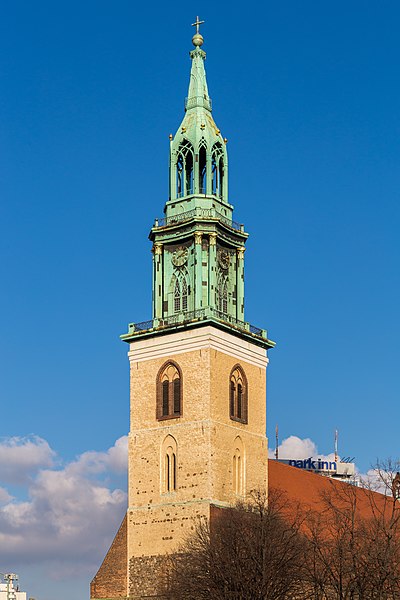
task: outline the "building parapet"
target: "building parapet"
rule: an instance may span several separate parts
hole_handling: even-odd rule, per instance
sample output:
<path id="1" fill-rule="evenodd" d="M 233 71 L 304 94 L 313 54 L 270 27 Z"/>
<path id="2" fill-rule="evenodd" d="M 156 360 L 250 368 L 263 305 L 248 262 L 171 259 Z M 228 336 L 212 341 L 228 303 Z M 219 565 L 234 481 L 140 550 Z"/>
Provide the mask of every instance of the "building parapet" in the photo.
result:
<path id="1" fill-rule="evenodd" d="M 255 326 L 247 322 L 238 320 L 233 317 L 211 307 L 205 307 L 197 310 L 181 313 L 161 319 L 152 319 L 147 321 L 136 323 L 130 323 L 128 326 L 128 333 L 121 335 L 121 339 L 128 341 L 133 337 L 147 333 L 160 332 L 164 330 L 178 327 L 204 321 L 213 321 L 221 324 L 229 328 L 250 336 L 256 340 L 262 341 L 267 347 L 271 348 L 275 346 L 275 342 L 268 339 L 266 330 Z"/>
<path id="2" fill-rule="evenodd" d="M 240 223 L 236 222 L 222 214 L 214 208 L 205 208 L 197 207 L 189 211 L 179 214 L 159 219 L 155 219 L 154 228 L 158 228 L 171 226 L 196 219 L 214 219 L 219 221 L 231 228 L 237 231 L 244 232 L 244 225 Z"/>

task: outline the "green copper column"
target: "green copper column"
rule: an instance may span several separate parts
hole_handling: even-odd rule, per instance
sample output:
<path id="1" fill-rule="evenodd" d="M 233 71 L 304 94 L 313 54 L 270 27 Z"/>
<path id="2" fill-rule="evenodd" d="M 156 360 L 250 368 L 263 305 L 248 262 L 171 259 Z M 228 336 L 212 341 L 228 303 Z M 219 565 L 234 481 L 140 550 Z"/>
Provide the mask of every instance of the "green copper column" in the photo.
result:
<path id="1" fill-rule="evenodd" d="M 217 256 L 216 251 L 217 233 L 209 233 L 209 248 L 208 267 L 209 271 L 208 280 L 208 307 L 215 307 L 215 301 L 216 279 L 216 266 Z"/>
<path id="2" fill-rule="evenodd" d="M 172 147 L 172 141 L 170 141 L 170 200 L 172 200 L 176 199 L 176 154 Z"/>
<path id="3" fill-rule="evenodd" d="M 236 274 L 237 292 L 236 318 L 241 321 L 244 321 L 244 257 L 245 247 L 241 247 L 237 248 L 237 270 Z"/>
<path id="4" fill-rule="evenodd" d="M 155 243 L 153 246 L 153 312 L 153 318 L 157 319 L 161 319 L 163 316 L 162 306 L 163 298 L 163 247 L 161 243 Z"/>
<path id="5" fill-rule="evenodd" d="M 202 305 L 202 232 L 194 232 L 195 246 L 195 310 L 200 309 Z"/>
<path id="6" fill-rule="evenodd" d="M 211 196 L 212 192 L 212 155 L 209 148 L 208 150 L 207 148 L 206 159 L 206 194 Z"/>
<path id="7" fill-rule="evenodd" d="M 156 276 L 155 255 L 155 250 L 154 243 L 151 252 L 152 250 L 152 319 L 154 320 L 156 317 Z"/>
<path id="8" fill-rule="evenodd" d="M 226 203 L 227 201 L 228 203 L 228 162 L 226 149 L 225 148 L 224 163 L 223 171 L 222 192 L 222 196 Z M 226 146 L 227 141 L 225 137 L 224 142 L 224 146 Z"/>

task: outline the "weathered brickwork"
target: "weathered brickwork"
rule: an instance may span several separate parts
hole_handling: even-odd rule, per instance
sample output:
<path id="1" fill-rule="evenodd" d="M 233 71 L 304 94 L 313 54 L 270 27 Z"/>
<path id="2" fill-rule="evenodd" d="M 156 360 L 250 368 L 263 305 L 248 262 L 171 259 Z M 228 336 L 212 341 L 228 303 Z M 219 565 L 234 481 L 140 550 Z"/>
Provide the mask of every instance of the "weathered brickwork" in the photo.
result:
<path id="1" fill-rule="evenodd" d="M 161 555 L 134 557 L 130 559 L 129 564 L 129 600 L 141 600 L 145 598 L 155 600 L 168 600 L 168 596 L 171 566 L 171 558 L 179 564 L 179 559 L 186 555 L 177 553 L 173 555 Z M 217 507 L 211 505 L 209 515 L 211 529 L 212 531 L 212 523 L 218 520 L 221 516 L 224 509 Z"/>
<path id="2" fill-rule="evenodd" d="M 167 598 L 166 594 L 168 590 L 168 559 L 164 556 L 155 555 L 157 556 L 144 556 L 131 558 L 129 562 L 129 578 L 130 600 L 140 600 L 143 598 L 150 598 L 153 600 L 163 600 Z"/>
<path id="3" fill-rule="evenodd" d="M 127 516 L 125 516 L 110 548 L 99 570 L 91 583 L 90 590 L 90 597 L 93 599 L 125 599 L 127 596 Z"/>

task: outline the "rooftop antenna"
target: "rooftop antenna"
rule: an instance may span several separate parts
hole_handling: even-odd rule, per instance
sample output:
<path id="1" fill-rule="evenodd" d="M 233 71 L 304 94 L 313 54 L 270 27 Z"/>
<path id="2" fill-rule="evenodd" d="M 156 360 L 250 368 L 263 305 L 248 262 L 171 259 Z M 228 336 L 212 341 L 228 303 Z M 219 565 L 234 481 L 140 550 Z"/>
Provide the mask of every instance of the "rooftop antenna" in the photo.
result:
<path id="1" fill-rule="evenodd" d="M 6 596 L 7 600 L 13 600 L 17 597 L 15 592 L 16 590 L 14 586 L 14 583 L 18 581 L 18 575 L 14 573 L 0 573 L 7 586 L 6 592 Z"/>
<path id="2" fill-rule="evenodd" d="M 275 439 L 276 443 L 275 452 L 275 459 L 278 460 L 279 453 L 278 448 L 278 442 L 279 444 L 278 435 L 278 424 L 276 424 L 275 433 Z"/>
<path id="3" fill-rule="evenodd" d="M 339 461 L 338 460 L 338 431 L 336 428 L 335 432 L 334 445 L 334 450 L 335 462 Z"/>

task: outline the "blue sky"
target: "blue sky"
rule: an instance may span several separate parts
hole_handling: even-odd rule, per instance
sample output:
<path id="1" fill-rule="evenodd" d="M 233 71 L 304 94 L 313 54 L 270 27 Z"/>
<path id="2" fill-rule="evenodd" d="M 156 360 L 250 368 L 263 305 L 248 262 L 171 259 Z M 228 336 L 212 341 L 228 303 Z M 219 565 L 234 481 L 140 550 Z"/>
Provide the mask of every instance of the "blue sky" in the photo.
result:
<path id="1" fill-rule="evenodd" d="M 192 27 L 197 12 L 204 21 L 207 79 L 216 122 L 229 141 L 230 201 L 235 205 L 235 219 L 244 223 L 250 234 L 246 254 L 246 319 L 266 328 L 278 347 L 269 353 L 268 388 L 268 433 L 272 442 L 276 422 L 282 437 L 310 438 L 322 454 L 333 451 L 333 431 L 338 428 L 341 454 L 354 457 L 363 472 L 379 458 L 398 457 L 399 390 L 399 210 L 400 169 L 399 2 L 305 2 L 247 2 L 245 7 L 222 1 L 181 8 L 162 3 L 106 2 L 102 0 L 33 3 L 19 0 L 0 7 L 0 319 L 0 389 L 1 411 L 0 481 L 4 505 L 20 511 L 24 501 L 37 522 L 62 509 L 53 504 L 44 508 L 37 498 L 49 494 L 51 473 L 62 473 L 80 489 L 84 480 L 107 497 L 107 512 L 97 517 L 109 523 L 100 540 L 91 539 L 75 570 L 73 550 L 68 558 L 61 554 L 56 567 L 50 560 L 55 548 L 38 550 L 43 533 L 33 526 L 29 553 L 7 554 L 7 536 L 0 552 L 0 567 L 19 571 L 23 583 L 38 600 L 65 600 L 73 589 L 75 597 L 87 598 L 87 585 L 123 512 L 125 483 L 123 450 L 128 429 L 128 348 L 118 339 L 129 323 L 151 317 L 151 252 L 147 235 L 155 216 L 161 216 L 168 191 L 168 135 L 180 125 L 188 83 Z M 37 582 L 39 575 L 50 571 L 59 582 Z"/>

